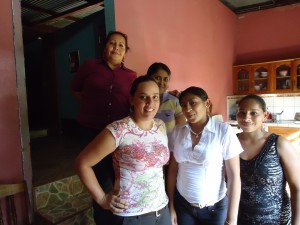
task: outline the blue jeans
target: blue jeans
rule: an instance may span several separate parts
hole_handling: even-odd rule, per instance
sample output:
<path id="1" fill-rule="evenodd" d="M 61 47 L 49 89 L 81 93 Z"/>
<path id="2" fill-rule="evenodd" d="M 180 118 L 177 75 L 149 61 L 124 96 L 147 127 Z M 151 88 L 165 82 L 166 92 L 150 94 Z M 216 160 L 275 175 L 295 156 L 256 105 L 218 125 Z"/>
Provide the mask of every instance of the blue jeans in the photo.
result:
<path id="1" fill-rule="evenodd" d="M 114 225 L 171 225 L 169 210 L 168 206 L 166 206 L 160 213 L 158 216 L 153 213 L 136 216 L 129 216 L 127 217 L 117 216 L 115 214 L 114 219 Z"/>
<path id="2" fill-rule="evenodd" d="M 209 206 L 202 208 L 191 206 L 191 205 L 185 198 L 181 196 L 177 190 L 175 191 L 174 200 L 174 204 L 177 216 L 177 219 L 178 225 L 224 225 L 225 219 L 226 219 L 228 203 L 228 197 L 226 196 L 221 200 L 213 205 L 214 206 Z"/>

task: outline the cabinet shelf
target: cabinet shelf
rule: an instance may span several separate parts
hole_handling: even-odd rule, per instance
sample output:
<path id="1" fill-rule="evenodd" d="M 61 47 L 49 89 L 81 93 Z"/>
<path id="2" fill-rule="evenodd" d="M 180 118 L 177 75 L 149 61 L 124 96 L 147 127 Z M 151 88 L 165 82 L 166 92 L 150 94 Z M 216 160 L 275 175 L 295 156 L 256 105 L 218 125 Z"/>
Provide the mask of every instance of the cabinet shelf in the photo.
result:
<path id="1" fill-rule="evenodd" d="M 268 78 L 255 78 L 255 80 L 268 80 Z"/>
<path id="2" fill-rule="evenodd" d="M 290 79 L 290 76 L 276 76 L 276 79 Z"/>

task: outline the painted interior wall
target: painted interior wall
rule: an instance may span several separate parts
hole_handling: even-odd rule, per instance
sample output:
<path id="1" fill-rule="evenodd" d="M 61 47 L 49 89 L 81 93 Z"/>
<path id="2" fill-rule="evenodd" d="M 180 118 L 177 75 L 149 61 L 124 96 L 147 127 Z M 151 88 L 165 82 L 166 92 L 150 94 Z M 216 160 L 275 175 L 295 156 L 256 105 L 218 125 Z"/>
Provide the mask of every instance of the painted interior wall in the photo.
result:
<path id="1" fill-rule="evenodd" d="M 20 21 L 20 2 L 15 0 L 11 1 L 5 1 L 1 2 L 0 13 L 0 25 L 1 29 L 0 36 L 0 87 L 1 91 L 0 100 L 0 183 L 10 183 L 19 182 L 24 179 L 22 169 L 22 153 L 27 154 L 29 150 L 24 153 L 22 147 L 23 146 L 27 147 L 28 141 L 21 134 L 24 127 L 22 123 L 22 116 L 18 113 L 22 113 L 24 108 L 18 103 L 18 98 L 25 99 L 24 105 L 26 102 L 26 96 L 20 96 L 20 90 L 23 86 L 18 86 L 18 82 L 17 78 L 20 71 L 20 57 L 22 60 L 23 50 L 20 40 L 23 36 L 16 36 L 20 33 L 14 29 L 19 29 Z M 17 211 L 18 211 L 18 224 L 24 224 L 24 205 L 20 202 L 25 200 L 19 196 L 15 198 Z M 5 214 L 4 200 L 0 199 L 0 204 L 4 217 L 4 224 L 7 224 Z M 27 117 L 26 111 L 23 115 Z"/>
<path id="2" fill-rule="evenodd" d="M 243 64 L 261 62 L 285 59 L 300 57 L 300 31 L 299 27 L 300 19 L 300 4 L 296 4 L 272 9 L 265 10 L 243 14 L 238 17 L 238 25 L 236 41 L 236 56 L 235 64 Z"/>
<path id="3" fill-rule="evenodd" d="M 74 24 L 74 26 L 66 28 L 56 35 L 55 41 L 57 70 L 58 78 L 59 101 L 59 105 L 60 117 L 64 119 L 72 119 L 76 118 L 79 108 L 79 104 L 74 98 L 71 94 L 70 87 L 70 83 L 76 73 L 70 71 L 69 53 L 78 50 L 80 57 L 80 64 L 84 63 L 87 59 L 94 58 L 99 58 L 101 55 L 99 47 L 99 39 L 100 31 L 102 24 L 104 25 L 104 11 L 100 11 L 97 15 L 92 16 L 94 17 L 79 24 Z"/>
<path id="4" fill-rule="evenodd" d="M 208 93 L 213 103 L 213 114 L 219 114 L 226 115 L 226 96 L 232 94 L 232 84 L 231 73 L 234 56 L 234 47 L 238 20 L 236 15 L 234 14 L 220 2 L 215 0 L 188 0 L 182 1 L 166 0 L 162 1 L 158 0 L 147 1 L 133 0 L 115 0 L 115 11 L 116 29 L 124 32 L 128 35 L 131 51 L 126 55 L 125 62 L 126 66 L 136 71 L 140 75 L 145 74 L 149 66 L 154 62 L 159 61 L 167 64 L 172 71 L 170 89 L 182 90 L 190 86 L 198 86 L 204 88 Z"/>
<path id="5" fill-rule="evenodd" d="M 166 0 L 162 1 L 156 0 L 151 1 L 129 0 L 115 0 L 116 29 L 127 33 L 132 50 L 126 57 L 125 63 L 130 68 L 134 69 L 140 74 L 144 74 L 150 64 L 156 61 L 161 61 L 169 65 L 172 71 L 172 77 L 170 89 L 182 90 L 191 85 L 201 86 L 208 92 L 214 104 L 213 112 L 225 115 L 226 111 L 226 96 L 232 94 L 231 67 L 233 63 L 251 62 L 299 57 L 300 47 L 300 31 L 298 27 L 300 20 L 300 9 L 299 5 L 279 8 L 245 14 L 239 18 L 230 11 L 217 0 L 190 0 L 182 1 Z M 14 46 L 13 16 L 20 16 L 20 12 L 13 14 L 12 5 L 17 6 L 21 2 L 15 1 L 3 1 L 0 8 L 0 86 L 1 90 L 0 101 L 0 181 L 5 183 L 23 180 L 22 167 L 22 151 L 19 110 L 17 85 L 16 74 L 17 64 L 15 59 L 22 54 L 20 46 Z M 26 117 L 26 112 L 24 111 L 21 116 Z M 62 72 L 62 76 L 70 76 Z"/>
<path id="6" fill-rule="evenodd" d="M 14 182 L 22 180 L 22 169 L 21 146 L 20 135 L 19 112 L 17 95 L 16 76 L 16 66 L 14 45 L 12 13 L 12 1 L 5 1 L 1 3 L 0 12 L 0 25 L 1 29 L 0 36 L 0 87 L 1 91 L 0 100 L 0 138 L 1 142 L 0 147 L 0 182 Z"/>

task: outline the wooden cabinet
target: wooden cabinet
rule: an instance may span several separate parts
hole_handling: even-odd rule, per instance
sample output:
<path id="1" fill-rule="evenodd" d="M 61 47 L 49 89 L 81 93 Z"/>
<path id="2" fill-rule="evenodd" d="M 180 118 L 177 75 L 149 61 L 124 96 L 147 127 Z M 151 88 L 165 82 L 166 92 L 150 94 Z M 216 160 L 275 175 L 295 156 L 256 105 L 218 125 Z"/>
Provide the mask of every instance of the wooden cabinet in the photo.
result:
<path id="1" fill-rule="evenodd" d="M 238 66 L 234 66 L 233 69 L 233 77 L 234 91 L 233 89 L 234 94 L 238 94 L 259 93 L 270 93 L 272 85 L 271 80 L 271 70 L 272 68 L 270 63 L 261 63 L 259 64 L 246 65 Z"/>
<path id="2" fill-rule="evenodd" d="M 256 94 L 277 93 L 281 93 L 300 92 L 300 59 L 292 59 L 290 60 L 285 60 L 270 62 L 252 64 L 242 65 L 233 66 L 233 94 Z"/>

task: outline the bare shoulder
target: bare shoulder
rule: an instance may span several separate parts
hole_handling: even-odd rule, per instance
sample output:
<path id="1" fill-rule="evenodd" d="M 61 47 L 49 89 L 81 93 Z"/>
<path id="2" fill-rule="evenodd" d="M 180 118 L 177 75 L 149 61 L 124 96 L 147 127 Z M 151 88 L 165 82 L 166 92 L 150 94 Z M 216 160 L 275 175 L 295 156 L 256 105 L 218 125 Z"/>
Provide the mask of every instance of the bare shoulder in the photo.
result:
<path id="1" fill-rule="evenodd" d="M 283 156 L 290 155 L 290 156 L 298 158 L 299 156 L 299 155 L 296 150 L 292 143 L 285 138 L 281 136 L 279 136 L 277 142 L 277 149 L 278 153 L 281 157 Z"/>

